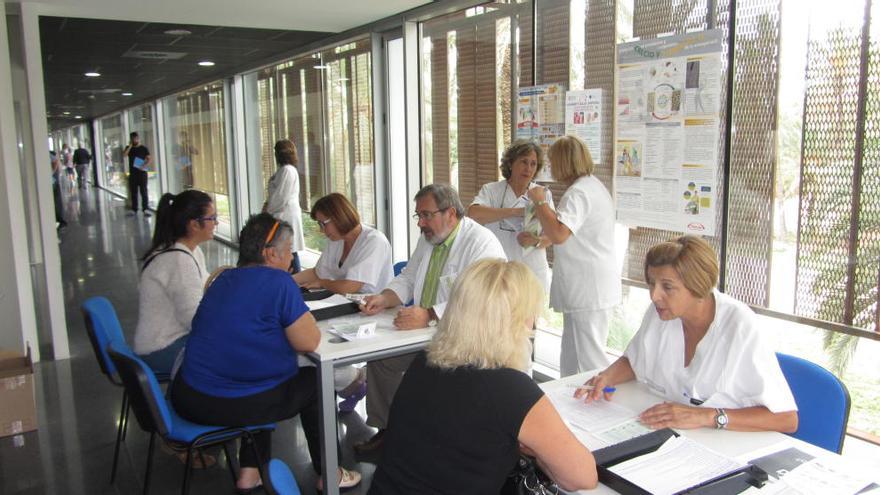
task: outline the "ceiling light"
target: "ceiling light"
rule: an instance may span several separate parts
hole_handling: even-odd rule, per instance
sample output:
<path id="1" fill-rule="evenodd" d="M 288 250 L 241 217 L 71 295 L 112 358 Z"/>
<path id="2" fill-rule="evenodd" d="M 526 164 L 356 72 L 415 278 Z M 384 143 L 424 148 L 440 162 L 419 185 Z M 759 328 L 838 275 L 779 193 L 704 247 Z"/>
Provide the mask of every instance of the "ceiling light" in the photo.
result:
<path id="1" fill-rule="evenodd" d="M 190 35 L 193 33 L 192 32 L 186 29 L 170 29 L 165 31 L 164 30 L 164 34 L 176 36 L 185 36 Z"/>
<path id="2" fill-rule="evenodd" d="M 205 60 L 206 61 L 202 61 L 198 62 L 198 65 L 204 67 L 210 67 L 215 65 L 215 63 L 211 61 Z"/>
<path id="3" fill-rule="evenodd" d="M 328 69 L 329 67 L 329 66 L 321 64 L 313 66 L 314 69 L 323 70 Z"/>
<path id="4" fill-rule="evenodd" d="M 133 96 L 133 93 L 129 92 L 122 92 L 121 95 L 124 96 Z"/>
<path id="5" fill-rule="evenodd" d="M 78 119 L 82 119 L 82 116 L 81 115 L 77 115 L 73 118 Z"/>
<path id="6" fill-rule="evenodd" d="M 64 111 L 63 114 L 66 115 L 70 115 L 71 112 L 67 111 Z"/>
<path id="7" fill-rule="evenodd" d="M 87 77 L 100 77 L 101 75 L 100 73 L 96 72 L 86 72 L 84 75 Z"/>

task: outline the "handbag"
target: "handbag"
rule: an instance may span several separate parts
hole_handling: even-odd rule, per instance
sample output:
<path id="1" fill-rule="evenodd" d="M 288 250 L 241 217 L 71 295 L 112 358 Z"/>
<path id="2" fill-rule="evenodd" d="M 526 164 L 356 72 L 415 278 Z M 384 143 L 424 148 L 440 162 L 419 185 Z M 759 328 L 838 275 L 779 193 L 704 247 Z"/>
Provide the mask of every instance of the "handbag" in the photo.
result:
<path id="1" fill-rule="evenodd" d="M 537 464 L 534 458 L 524 455 L 520 455 L 517 463 L 513 470 L 508 476 L 499 495 L 559 495 L 559 490 L 557 484 L 544 473 Z"/>

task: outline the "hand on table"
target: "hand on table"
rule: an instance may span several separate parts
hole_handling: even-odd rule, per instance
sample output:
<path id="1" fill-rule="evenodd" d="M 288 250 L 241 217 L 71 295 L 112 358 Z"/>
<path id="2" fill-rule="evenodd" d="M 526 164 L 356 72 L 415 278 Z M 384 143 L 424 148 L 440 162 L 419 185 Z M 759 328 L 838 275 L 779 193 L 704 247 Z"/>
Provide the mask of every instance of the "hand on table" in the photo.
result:
<path id="1" fill-rule="evenodd" d="M 639 419 L 645 425 L 653 429 L 669 428 L 691 429 L 710 426 L 714 426 L 715 411 L 710 408 L 704 408 L 689 406 L 671 402 L 665 402 L 663 403 L 654 405 L 640 414 Z"/>
<path id="2" fill-rule="evenodd" d="M 361 312 L 366 315 L 375 315 L 387 308 L 386 303 L 383 295 L 381 294 L 367 296 L 360 305 Z"/>
<path id="3" fill-rule="evenodd" d="M 430 320 L 430 314 L 427 309 L 416 306 L 402 308 L 398 313 L 393 322 L 396 327 L 403 330 L 409 330 L 427 327 Z"/>
<path id="4" fill-rule="evenodd" d="M 304 287 L 308 289 L 323 289 L 323 280 L 321 279 L 316 279 L 302 284 L 302 287 Z"/>
<path id="5" fill-rule="evenodd" d="M 606 376 L 600 373 L 587 380 L 583 386 L 576 389 L 574 394 L 575 398 L 582 399 L 588 403 L 601 398 L 610 401 L 615 390 Z M 611 391 L 605 391 L 607 387 Z"/>

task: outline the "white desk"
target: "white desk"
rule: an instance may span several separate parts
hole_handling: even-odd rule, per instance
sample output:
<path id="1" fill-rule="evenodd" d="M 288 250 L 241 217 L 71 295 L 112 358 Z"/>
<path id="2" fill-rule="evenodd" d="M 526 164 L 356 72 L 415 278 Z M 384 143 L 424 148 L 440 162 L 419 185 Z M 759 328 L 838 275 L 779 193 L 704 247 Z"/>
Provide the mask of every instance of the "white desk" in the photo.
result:
<path id="1" fill-rule="evenodd" d="M 835 454 L 779 432 L 741 432 L 703 428 L 688 430 L 676 430 L 681 434 L 698 442 L 721 454 L 743 461 L 747 461 L 791 446 L 817 457 Z M 618 385 L 613 401 L 638 413 L 664 400 L 653 394 L 646 386 L 634 381 Z M 541 384 L 542 389 L 548 391 L 556 388 L 582 384 L 597 372 L 588 372 L 581 374 Z M 618 493 L 601 484 L 596 490 L 575 492 L 584 495 L 611 494 Z M 580 429 L 572 428 L 572 432 L 580 439 L 588 435 Z"/>
<path id="2" fill-rule="evenodd" d="M 404 331 L 395 329 L 392 322 L 397 311 L 396 307 L 374 316 L 365 316 L 360 314 L 348 315 L 319 322 L 318 325 L 321 330 L 321 342 L 317 350 L 306 355 L 317 365 L 318 383 L 320 398 L 323 481 L 326 494 L 335 495 L 339 493 L 336 474 L 338 468 L 336 398 L 334 386 L 334 368 L 350 364 L 386 358 L 414 352 L 423 349 L 434 335 L 435 329 L 431 328 Z M 344 341 L 328 331 L 332 324 L 347 322 L 366 322 L 377 321 L 376 335 L 367 339 Z"/>

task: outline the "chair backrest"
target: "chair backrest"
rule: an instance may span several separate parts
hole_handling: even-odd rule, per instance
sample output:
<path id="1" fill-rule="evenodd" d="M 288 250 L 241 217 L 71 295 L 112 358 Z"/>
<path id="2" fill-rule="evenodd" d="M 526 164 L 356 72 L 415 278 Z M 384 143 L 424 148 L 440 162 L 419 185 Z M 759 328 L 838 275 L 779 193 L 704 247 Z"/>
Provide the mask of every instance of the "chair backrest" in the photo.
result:
<path id="1" fill-rule="evenodd" d="M 118 384 L 116 380 L 117 371 L 107 352 L 107 348 L 113 342 L 120 348 L 129 349 L 114 308 L 112 304 L 107 298 L 100 296 L 88 298 L 81 306 L 84 317 L 89 338 L 100 367 L 102 371 L 112 381 Z"/>
<path id="2" fill-rule="evenodd" d="M 781 353 L 776 353 L 779 364 L 792 392 L 798 407 L 799 427 L 791 436 L 834 452 L 840 453 L 843 445 L 850 409 L 850 398 L 847 388 L 834 374 L 822 367 L 805 359 Z"/>
<path id="3" fill-rule="evenodd" d="M 300 495 L 301 493 L 299 489 L 294 476 L 289 467 L 282 461 L 278 459 L 271 459 L 268 468 L 268 475 L 271 487 L 277 495 Z"/>
<path id="4" fill-rule="evenodd" d="M 139 424 L 144 431 L 158 433 L 163 436 L 167 436 L 172 428 L 172 416 L 156 377 L 150 367 L 130 351 L 127 346 L 123 348 L 111 343 L 108 349 L 108 353 L 126 390 L 131 406 L 134 411 Z"/>
<path id="5" fill-rule="evenodd" d="M 399 262 L 394 264 L 393 267 L 393 272 L 395 277 L 399 275 L 406 266 L 407 265 L 407 261 L 401 261 Z"/>

